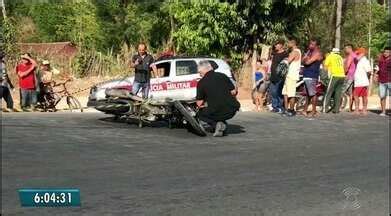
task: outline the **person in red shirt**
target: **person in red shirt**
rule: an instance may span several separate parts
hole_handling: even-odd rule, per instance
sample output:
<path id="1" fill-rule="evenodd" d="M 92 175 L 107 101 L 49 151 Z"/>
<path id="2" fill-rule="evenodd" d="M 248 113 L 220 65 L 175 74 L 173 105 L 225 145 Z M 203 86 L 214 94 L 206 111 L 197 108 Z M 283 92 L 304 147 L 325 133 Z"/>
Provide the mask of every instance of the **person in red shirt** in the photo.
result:
<path id="1" fill-rule="evenodd" d="M 378 61 L 378 65 L 379 69 L 377 73 L 377 79 L 379 83 L 379 94 L 381 105 L 381 114 L 379 115 L 385 116 L 386 114 L 386 104 L 387 96 L 390 96 L 391 88 L 391 47 L 386 47 L 384 50 L 383 54 L 381 54 Z"/>
<path id="2" fill-rule="evenodd" d="M 29 111 L 34 110 L 35 106 L 37 102 L 36 85 L 35 73 L 34 72 L 37 65 L 35 60 L 32 59 L 30 54 L 22 54 L 21 59 L 20 63 L 16 66 L 16 72 L 18 76 L 19 80 L 20 93 L 21 99 L 21 108 L 25 111 Z"/>

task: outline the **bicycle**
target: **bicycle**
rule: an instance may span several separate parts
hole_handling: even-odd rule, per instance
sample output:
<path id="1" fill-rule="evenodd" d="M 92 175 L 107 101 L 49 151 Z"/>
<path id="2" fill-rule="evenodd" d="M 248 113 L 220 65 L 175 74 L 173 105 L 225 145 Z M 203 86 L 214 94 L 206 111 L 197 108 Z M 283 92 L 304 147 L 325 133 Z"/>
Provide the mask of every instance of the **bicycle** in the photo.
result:
<path id="1" fill-rule="evenodd" d="M 79 110 L 83 113 L 83 109 L 80 102 L 69 92 L 66 86 L 66 84 L 73 80 L 72 79 L 68 79 L 61 83 L 57 83 L 53 82 L 49 84 L 50 85 L 43 87 L 47 89 L 45 89 L 40 102 L 37 108 L 41 108 L 44 112 L 55 112 L 58 110 L 56 107 L 60 102 L 63 98 L 65 98 L 68 108 L 71 112 L 74 110 Z M 54 91 L 53 87 L 57 87 L 59 86 L 63 87 L 62 88 L 62 89 L 58 91 Z"/>

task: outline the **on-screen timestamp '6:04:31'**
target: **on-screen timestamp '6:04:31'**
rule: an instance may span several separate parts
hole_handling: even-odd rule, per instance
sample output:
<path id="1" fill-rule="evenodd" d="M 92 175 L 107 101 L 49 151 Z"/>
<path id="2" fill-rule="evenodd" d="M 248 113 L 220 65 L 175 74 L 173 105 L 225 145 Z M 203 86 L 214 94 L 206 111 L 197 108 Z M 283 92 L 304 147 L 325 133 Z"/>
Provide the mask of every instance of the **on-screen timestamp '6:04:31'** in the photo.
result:
<path id="1" fill-rule="evenodd" d="M 76 207 L 80 206 L 80 190 L 72 188 L 56 189 L 29 188 L 19 189 L 19 196 L 22 207 Z"/>

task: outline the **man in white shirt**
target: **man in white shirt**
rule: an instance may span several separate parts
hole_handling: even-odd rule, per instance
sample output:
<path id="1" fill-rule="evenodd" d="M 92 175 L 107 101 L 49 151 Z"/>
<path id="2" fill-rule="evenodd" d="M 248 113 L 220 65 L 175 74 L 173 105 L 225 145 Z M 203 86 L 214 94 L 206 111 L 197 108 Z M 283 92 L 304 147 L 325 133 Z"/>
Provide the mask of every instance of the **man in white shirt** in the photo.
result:
<path id="1" fill-rule="evenodd" d="M 301 66 L 301 52 L 299 48 L 297 46 L 297 40 L 292 38 L 291 37 L 288 41 L 288 46 L 291 50 L 291 51 L 288 58 L 289 65 L 288 72 L 285 79 L 284 85 L 282 91 L 282 95 L 284 95 L 284 100 L 285 112 L 282 114 L 291 117 L 295 115 L 296 113 L 294 109 L 296 93 L 296 84 L 299 79 L 300 72 Z"/>
<path id="2" fill-rule="evenodd" d="M 357 59 L 358 61 L 356 66 L 356 70 L 354 76 L 354 93 L 353 91 L 355 105 L 355 109 L 354 113 L 359 115 L 360 111 L 360 98 L 362 98 L 362 114 L 366 115 L 367 113 L 368 95 L 368 89 L 369 83 L 368 74 L 370 74 L 372 70 L 370 63 L 366 56 L 366 49 L 364 48 L 358 48 L 356 51 Z"/>

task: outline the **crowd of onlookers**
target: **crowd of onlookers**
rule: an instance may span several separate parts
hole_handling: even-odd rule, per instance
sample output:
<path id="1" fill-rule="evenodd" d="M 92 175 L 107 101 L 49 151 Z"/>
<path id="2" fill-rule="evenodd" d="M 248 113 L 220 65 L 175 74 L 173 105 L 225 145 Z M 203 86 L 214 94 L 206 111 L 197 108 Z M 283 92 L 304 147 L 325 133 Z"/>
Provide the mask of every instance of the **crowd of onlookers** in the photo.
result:
<path id="1" fill-rule="evenodd" d="M 348 111 L 358 114 L 366 115 L 368 111 L 368 97 L 370 82 L 370 77 L 379 84 L 379 93 L 381 108 L 381 116 L 386 115 L 386 102 L 391 90 L 391 48 L 386 46 L 376 61 L 376 66 L 373 68 L 367 56 L 367 51 L 364 47 L 355 48 L 350 44 L 345 45 L 342 52 L 339 48 L 334 48 L 328 53 L 322 53 L 318 39 L 311 39 L 305 53 L 299 49 L 298 42 L 295 38 L 289 38 L 287 44 L 284 40 L 280 40 L 275 43 L 272 48 L 271 54 L 269 59 L 260 59 L 253 66 L 255 84 L 253 90 L 253 96 L 256 111 L 262 110 L 268 99 L 268 94 L 271 99 L 270 111 L 286 116 L 294 116 L 298 113 L 297 110 L 298 85 L 299 81 L 304 83 L 305 93 L 305 99 L 303 110 L 299 113 L 305 116 L 310 116 L 314 117 L 318 116 L 317 106 L 322 107 L 321 112 L 326 112 L 339 113 L 341 110 L 342 98 L 349 101 L 343 101 L 347 106 Z M 325 94 L 323 94 L 319 105 L 319 83 L 325 84 Z M 309 111 L 310 104 L 313 108 Z"/>
<path id="2" fill-rule="evenodd" d="M 0 98 L 4 98 L 6 103 L 6 107 L 1 109 L 4 112 L 35 111 L 37 107 L 37 104 L 40 100 L 42 95 L 48 92 L 53 84 L 53 75 L 59 72 L 50 66 L 50 62 L 46 60 L 42 61 L 39 67 L 37 62 L 33 59 L 29 53 L 26 53 L 20 56 L 20 60 L 15 68 L 19 83 L 20 103 L 21 110 L 15 107 L 11 93 L 15 89 L 9 77 L 6 69 L 5 60 L 5 54 L 2 52 L 0 52 L 0 69 L 1 75 Z"/>
<path id="3" fill-rule="evenodd" d="M 391 47 L 386 47 L 379 56 L 373 68 L 367 56 L 367 50 L 361 47 L 356 49 L 350 44 L 345 45 L 343 49 L 343 55 L 341 49 L 333 48 L 328 54 L 322 53 L 318 39 L 311 39 L 305 52 L 300 51 L 297 39 L 289 38 L 287 43 L 283 40 L 278 40 L 273 46 L 269 59 L 260 59 L 253 66 L 255 80 L 254 91 L 254 101 L 257 111 L 262 110 L 266 100 L 271 97 L 270 108 L 272 112 L 279 113 L 285 116 L 295 116 L 297 112 L 297 84 L 299 80 L 304 83 L 305 91 L 305 101 L 301 115 L 317 117 L 318 113 L 317 108 L 321 97 L 322 112 L 329 112 L 338 113 L 341 111 L 342 97 L 345 101 L 348 111 L 358 114 L 367 114 L 369 88 L 370 84 L 370 76 L 373 75 L 373 80 L 377 81 L 382 115 L 386 115 L 386 102 L 391 90 Z M 45 60 L 39 64 L 27 53 L 22 55 L 15 69 L 19 80 L 20 96 L 20 104 L 23 111 L 34 111 L 41 95 L 48 92 L 53 82 L 53 73 L 59 72 L 50 66 L 50 62 Z M 11 94 L 14 88 L 7 74 L 5 63 L 5 54 L 0 51 L 0 63 L 1 81 L 0 96 L 6 101 L 6 108 L 2 108 L 2 112 L 21 111 L 15 108 Z M 327 78 L 325 84 L 326 88 L 325 94 L 319 97 L 318 86 L 325 76 Z M 312 109 L 308 110 L 311 105 Z"/>

